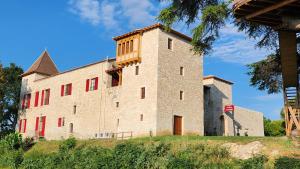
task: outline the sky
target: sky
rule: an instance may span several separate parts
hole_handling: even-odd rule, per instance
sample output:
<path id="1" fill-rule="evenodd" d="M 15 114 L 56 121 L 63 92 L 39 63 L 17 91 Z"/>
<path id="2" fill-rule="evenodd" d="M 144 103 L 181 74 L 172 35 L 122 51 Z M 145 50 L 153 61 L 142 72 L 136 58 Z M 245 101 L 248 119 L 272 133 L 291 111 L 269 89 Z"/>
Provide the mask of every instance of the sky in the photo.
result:
<path id="1" fill-rule="evenodd" d="M 160 10 L 167 6 L 168 2 L 160 2 L 157 0 L 42 0 L 9 0 L 4 1 L 0 1 L 0 61 L 5 67 L 11 63 L 15 63 L 20 66 L 26 71 L 31 65 L 46 48 L 60 71 L 63 71 L 104 59 L 115 57 L 115 43 L 112 39 L 112 37 L 159 22 L 155 19 Z M 268 95 L 265 91 L 260 91 L 249 85 L 250 77 L 246 74 L 248 69 L 246 65 L 263 59 L 270 51 L 255 48 L 256 40 L 247 38 L 243 32 L 238 32 L 234 26 L 229 22 L 221 31 L 220 37 L 214 45 L 213 50 L 209 55 L 204 56 L 204 75 L 214 75 L 233 82 L 233 102 L 235 105 L 263 112 L 266 117 L 273 119 L 280 119 L 280 111 L 283 104 L 282 94 Z M 176 23 L 172 28 L 190 36 L 193 25 L 188 27 L 181 23 Z"/>

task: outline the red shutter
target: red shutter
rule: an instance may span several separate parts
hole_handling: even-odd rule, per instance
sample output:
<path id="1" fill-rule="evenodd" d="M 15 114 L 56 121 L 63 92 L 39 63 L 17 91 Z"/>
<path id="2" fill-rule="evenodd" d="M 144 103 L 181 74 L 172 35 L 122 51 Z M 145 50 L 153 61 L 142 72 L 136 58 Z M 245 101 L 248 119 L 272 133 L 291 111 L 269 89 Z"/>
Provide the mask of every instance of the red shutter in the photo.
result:
<path id="1" fill-rule="evenodd" d="M 22 128 L 22 120 L 19 120 L 19 134 L 21 132 Z"/>
<path id="2" fill-rule="evenodd" d="M 58 127 L 61 127 L 62 119 L 63 118 L 58 118 Z"/>
<path id="3" fill-rule="evenodd" d="M 72 83 L 68 85 L 70 85 L 69 90 L 69 95 L 72 95 L 72 84 Z"/>
<path id="4" fill-rule="evenodd" d="M 64 96 L 64 85 L 61 85 L 61 96 Z"/>
<path id="5" fill-rule="evenodd" d="M 98 77 L 96 77 L 95 80 L 95 90 L 99 89 L 98 88 Z"/>
<path id="6" fill-rule="evenodd" d="M 45 126 L 46 120 L 46 116 L 43 116 L 42 119 L 42 125 L 41 134 L 40 135 L 44 137 L 45 135 Z"/>
<path id="7" fill-rule="evenodd" d="M 25 122 L 23 122 L 24 124 L 23 133 L 26 133 L 26 129 L 27 119 L 22 120 Z"/>
<path id="8" fill-rule="evenodd" d="M 25 107 L 25 101 L 26 95 L 24 94 L 22 102 L 22 109 L 26 108 Z"/>
<path id="9" fill-rule="evenodd" d="M 35 131 L 38 131 L 39 127 L 39 117 L 36 117 L 36 120 Z"/>
<path id="10" fill-rule="evenodd" d="M 39 94 L 38 90 L 35 94 L 35 102 L 34 106 L 37 107 L 38 106 Z"/>
<path id="11" fill-rule="evenodd" d="M 27 99 L 27 108 L 30 108 L 31 94 L 28 94 Z"/>
<path id="12" fill-rule="evenodd" d="M 86 92 L 90 91 L 89 90 L 89 81 L 91 80 L 87 79 L 86 82 Z"/>
<path id="13" fill-rule="evenodd" d="M 42 90 L 41 103 L 41 107 L 44 103 L 44 90 Z"/>

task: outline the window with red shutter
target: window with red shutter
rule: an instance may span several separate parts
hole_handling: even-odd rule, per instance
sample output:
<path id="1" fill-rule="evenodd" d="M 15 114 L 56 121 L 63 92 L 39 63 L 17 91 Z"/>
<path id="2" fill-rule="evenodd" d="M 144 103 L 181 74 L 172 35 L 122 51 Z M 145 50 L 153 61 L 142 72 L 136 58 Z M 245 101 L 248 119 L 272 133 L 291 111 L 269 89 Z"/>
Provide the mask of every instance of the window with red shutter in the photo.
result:
<path id="1" fill-rule="evenodd" d="M 44 102 L 44 90 L 42 90 L 41 102 L 41 106 L 43 106 Z"/>
<path id="2" fill-rule="evenodd" d="M 37 107 L 38 105 L 39 96 L 39 92 L 38 90 L 35 94 L 35 102 L 34 106 Z"/>
<path id="3" fill-rule="evenodd" d="M 26 108 L 30 108 L 31 94 L 27 94 L 27 103 Z"/>
<path id="4" fill-rule="evenodd" d="M 87 79 L 86 82 L 86 92 L 90 91 L 89 90 L 89 84 L 90 82 L 89 81 L 91 80 Z"/>
<path id="5" fill-rule="evenodd" d="M 50 89 L 46 89 L 48 90 L 45 90 L 45 96 L 44 105 L 49 105 L 50 99 Z"/>
<path id="6" fill-rule="evenodd" d="M 22 120 L 19 120 L 19 133 L 21 133 L 22 129 Z"/>
<path id="7" fill-rule="evenodd" d="M 58 118 L 58 127 L 61 127 L 62 125 L 62 118 Z"/>
<path id="8" fill-rule="evenodd" d="M 61 85 L 61 96 L 64 96 L 64 85 Z"/>
<path id="9" fill-rule="evenodd" d="M 95 86 L 94 90 L 98 90 L 98 77 L 96 77 L 95 80 Z"/>
<path id="10" fill-rule="evenodd" d="M 42 116 L 42 124 L 40 134 L 40 136 L 44 137 L 45 135 L 45 130 L 46 120 L 46 116 Z"/>
<path id="11" fill-rule="evenodd" d="M 70 83 L 69 86 L 69 95 L 72 95 L 72 83 Z"/>

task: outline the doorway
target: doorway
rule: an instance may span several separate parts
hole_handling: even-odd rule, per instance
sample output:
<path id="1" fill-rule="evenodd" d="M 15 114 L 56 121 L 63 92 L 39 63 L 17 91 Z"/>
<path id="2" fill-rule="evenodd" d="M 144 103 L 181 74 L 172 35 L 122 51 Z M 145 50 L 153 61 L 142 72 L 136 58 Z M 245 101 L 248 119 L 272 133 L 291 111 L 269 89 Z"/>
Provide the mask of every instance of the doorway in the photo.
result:
<path id="1" fill-rule="evenodd" d="M 174 120 L 173 133 L 175 135 L 182 135 L 182 116 L 174 116 Z"/>

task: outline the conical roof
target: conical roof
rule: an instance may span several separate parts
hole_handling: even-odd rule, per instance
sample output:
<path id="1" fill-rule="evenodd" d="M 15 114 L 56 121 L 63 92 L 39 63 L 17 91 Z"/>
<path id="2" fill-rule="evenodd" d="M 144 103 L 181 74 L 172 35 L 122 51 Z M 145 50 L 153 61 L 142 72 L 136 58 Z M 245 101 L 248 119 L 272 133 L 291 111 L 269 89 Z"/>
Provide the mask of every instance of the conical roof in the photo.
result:
<path id="1" fill-rule="evenodd" d="M 35 73 L 37 73 L 50 76 L 59 73 L 58 68 L 57 70 L 56 66 L 49 55 L 49 53 L 45 50 L 33 64 L 22 76 L 26 76 Z"/>

